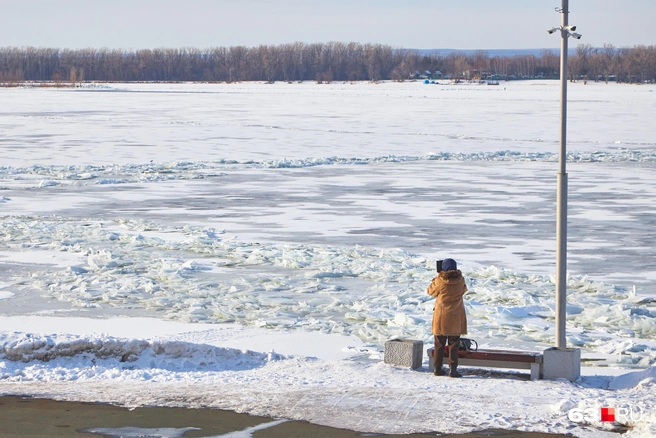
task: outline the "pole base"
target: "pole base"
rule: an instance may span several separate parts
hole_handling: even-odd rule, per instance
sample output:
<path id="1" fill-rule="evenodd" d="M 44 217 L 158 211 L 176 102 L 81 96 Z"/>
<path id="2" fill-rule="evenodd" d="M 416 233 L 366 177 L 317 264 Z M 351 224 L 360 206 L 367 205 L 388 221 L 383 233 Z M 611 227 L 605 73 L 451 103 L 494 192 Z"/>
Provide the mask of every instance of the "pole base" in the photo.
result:
<path id="1" fill-rule="evenodd" d="M 564 378 L 570 381 L 576 381 L 580 376 L 581 349 L 560 349 L 553 347 L 543 351 L 543 378 L 552 380 Z"/>

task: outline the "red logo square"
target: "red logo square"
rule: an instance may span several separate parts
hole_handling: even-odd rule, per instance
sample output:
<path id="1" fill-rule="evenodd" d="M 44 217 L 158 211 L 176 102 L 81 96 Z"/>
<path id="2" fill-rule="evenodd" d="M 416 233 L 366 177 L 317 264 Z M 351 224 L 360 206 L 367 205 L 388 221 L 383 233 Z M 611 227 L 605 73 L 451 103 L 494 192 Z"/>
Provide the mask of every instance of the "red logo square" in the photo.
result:
<path id="1" fill-rule="evenodd" d="M 615 420 L 615 409 L 613 408 L 601 408 L 601 421 L 604 422 L 614 422 Z"/>

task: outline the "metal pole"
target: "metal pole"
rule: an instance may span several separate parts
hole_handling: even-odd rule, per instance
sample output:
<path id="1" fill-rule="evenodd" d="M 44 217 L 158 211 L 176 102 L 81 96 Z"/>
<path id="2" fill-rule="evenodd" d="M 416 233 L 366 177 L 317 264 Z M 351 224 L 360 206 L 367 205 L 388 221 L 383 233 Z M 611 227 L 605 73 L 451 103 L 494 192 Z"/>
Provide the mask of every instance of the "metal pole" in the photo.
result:
<path id="1" fill-rule="evenodd" d="M 568 6 L 569 0 L 562 0 L 561 49 L 560 79 L 561 91 L 561 98 L 560 147 L 559 170 L 557 182 L 558 186 L 557 193 L 557 220 L 556 243 L 557 247 L 556 278 L 556 348 L 561 349 L 566 349 L 566 321 L 567 251 L 567 204 L 568 182 L 566 170 L 566 162 L 567 158 L 566 145 L 567 100 L 567 68 L 568 46 Z"/>

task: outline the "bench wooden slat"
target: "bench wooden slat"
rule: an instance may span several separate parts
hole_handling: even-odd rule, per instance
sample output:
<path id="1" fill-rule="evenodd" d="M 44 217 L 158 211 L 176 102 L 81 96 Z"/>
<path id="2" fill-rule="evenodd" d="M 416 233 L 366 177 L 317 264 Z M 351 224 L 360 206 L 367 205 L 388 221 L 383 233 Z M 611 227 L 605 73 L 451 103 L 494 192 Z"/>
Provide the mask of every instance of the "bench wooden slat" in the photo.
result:
<path id="1" fill-rule="evenodd" d="M 462 357 L 470 359 L 500 361 L 515 362 L 530 363 L 542 363 L 542 354 L 540 353 L 521 352 L 497 350 L 480 350 L 466 352 L 466 354 Z"/>
<path id="2" fill-rule="evenodd" d="M 480 349 L 475 351 L 459 351 L 459 361 L 461 365 L 468 366 L 475 366 L 493 368 L 505 368 L 530 369 L 531 381 L 542 378 L 543 357 L 542 353 L 527 352 L 507 350 L 492 350 Z M 427 351 L 429 358 L 429 364 L 432 364 L 434 349 L 430 347 Z M 449 354 L 445 354 L 445 359 L 448 355 Z"/>
<path id="3" fill-rule="evenodd" d="M 459 358 L 463 358 L 485 360 L 490 360 L 514 362 L 533 363 L 542 363 L 542 354 L 540 353 L 527 352 L 508 350 L 492 350 L 481 349 L 474 351 L 468 351 L 460 350 L 458 353 Z M 445 352 L 445 359 L 449 354 Z"/>
<path id="4" fill-rule="evenodd" d="M 506 361 L 484 360 L 473 359 L 465 358 L 460 358 L 459 361 L 459 365 L 466 366 L 480 367 L 487 368 L 502 368 L 525 369 L 531 369 L 533 363 L 523 362 L 510 362 Z"/>

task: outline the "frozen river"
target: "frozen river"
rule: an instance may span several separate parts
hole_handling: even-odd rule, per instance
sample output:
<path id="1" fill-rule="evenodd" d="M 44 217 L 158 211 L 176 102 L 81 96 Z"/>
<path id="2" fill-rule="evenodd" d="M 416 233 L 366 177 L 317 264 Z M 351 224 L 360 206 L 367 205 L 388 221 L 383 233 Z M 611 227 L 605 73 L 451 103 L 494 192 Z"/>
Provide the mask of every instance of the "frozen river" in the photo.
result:
<path id="1" fill-rule="evenodd" d="M 467 308 L 472 336 L 484 345 L 546 347 L 554 343 L 555 208 L 559 118 L 559 83 L 529 81 L 490 86 L 410 83 L 352 84 L 110 84 L 71 89 L 0 89 L 0 313 L 5 316 L 54 315 L 151 317 L 190 323 L 233 323 L 250 328 L 348 335 L 363 342 L 359 350 L 375 358 L 385 340 L 397 336 L 429 340 L 432 302 L 425 293 L 437 258 L 455 257 L 468 280 Z M 656 361 L 656 137 L 652 121 L 656 111 L 656 86 L 573 83 L 569 91 L 569 162 L 568 341 L 600 364 L 644 369 Z"/>

